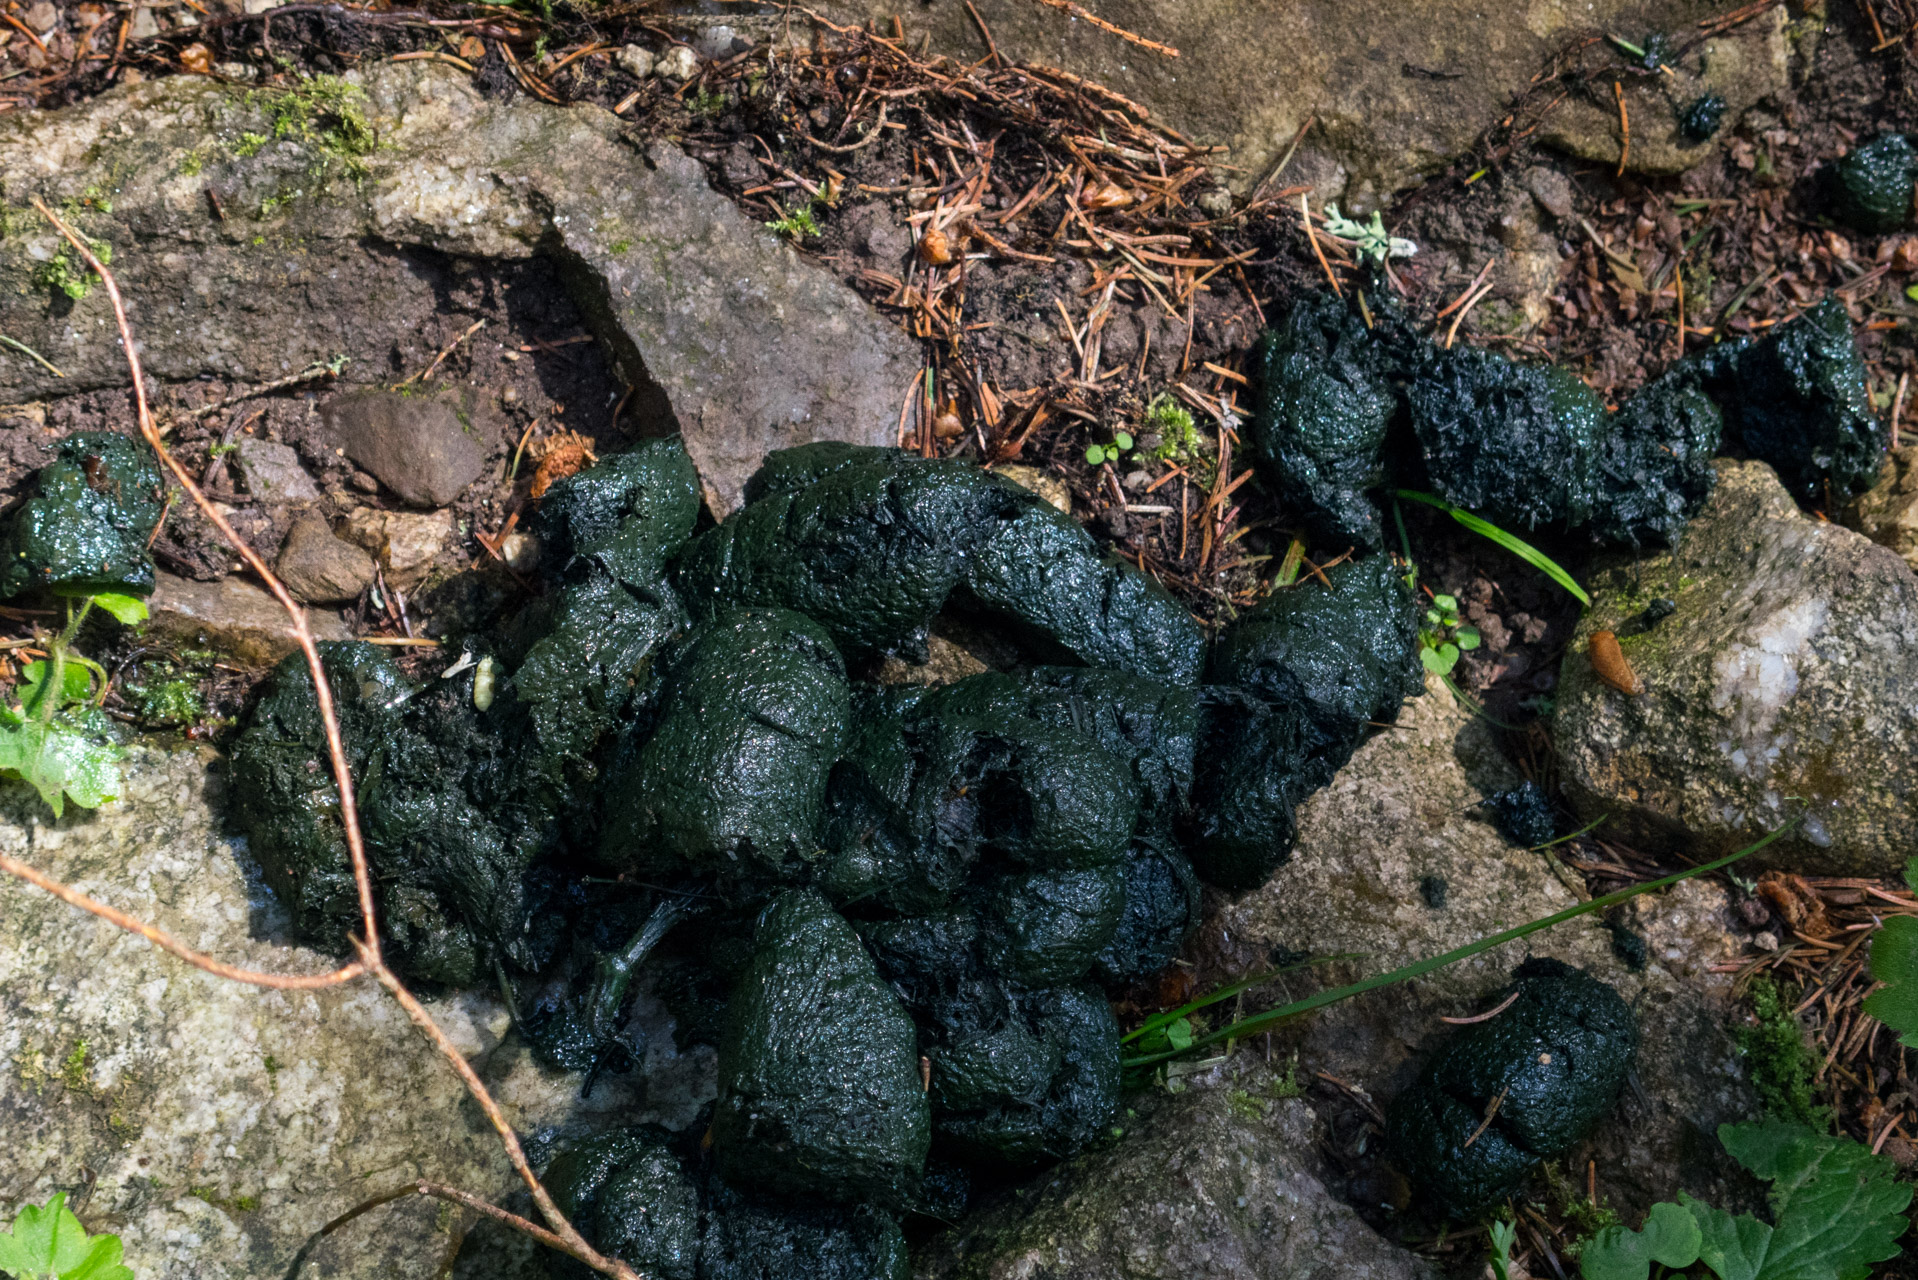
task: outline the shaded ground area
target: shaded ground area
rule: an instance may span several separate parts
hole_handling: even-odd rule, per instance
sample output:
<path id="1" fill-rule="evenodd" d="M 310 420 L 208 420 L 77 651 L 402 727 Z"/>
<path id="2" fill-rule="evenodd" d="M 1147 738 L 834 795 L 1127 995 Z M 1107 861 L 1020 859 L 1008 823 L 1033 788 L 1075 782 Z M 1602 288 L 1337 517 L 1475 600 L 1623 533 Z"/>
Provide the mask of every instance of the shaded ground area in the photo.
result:
<path id="1" fill-rule="evenodd" d="M 661 5 L 554 6 L 550 15 L 447 3 L 377 13 L 293 3 L 265 15 L 62 5 L 47 28 L 13 0 L 0 102 L 55 108 L 134 77 L 192 73 L 263 86 L 397 56 L 452 62 L 492 96 L 595 103 L 617 112 L 638 135 L 673 139 L 702 161 L 715 185 L 849 282 L 922 344 L 922 376 L 899 390 L 899 442 L 924 453 L 1038 467 L 1067 488 L 1075 514 L 1114 552 L 1156 576 L 1209 626 L 1225 623 L 1287 576 L 1333 563 L 1352 549 L 1310 545 L 1240 456 L 1251 341 L 1304 290 L 1360 287 L 1357 244 L 1304 227 L 1284 166 L 1235 197 L 1221 157 L 1169 131 L 1124 97 L 1047 69 L 942 61 L 885 32 L 792 22 L 811 37 L 776 53 L 741 36 L 718 45 Z M 1394 264 L 1390 289 L 1413 320 L 1442 337 L 1566 365 L 1612 400 L 1718 338 L 1761 333 L 1835 292 L 1861 329 L 1875 403 L 1898 424 L 1912 370 L 1918 237 L 1857 235 L 1824 217 L 1820 168 L 1872 131 L 1918 124 L 1907 0 L 1784 7 L 1807 55 L 1792 96 L 1759 104 L 1700 166 L 1656 179 L 1538 149 L 1556 111 L 1610 100 L 1616 86 L 1661 74 L 1596 30 L 1578 35 L 1466 157 L 1396 202 L 1386 226 L 1423 250 Z M 338 354 L 345 384 L 390 384 L 425 372 L 491 388 L 506 417 L 494 453 L 514 457 L 509 495 L 475 489 L 454 508 L 460 536 L 439 565 L 446 587 L 414 604 L 372 591 L 346 610 L 355 633 L 397 640 L 478 624 L 540 591 L 500 565 L 497 542 L 528 503 L 537 460 L 568 432 L 606 451 L 642 430 L 623 385 L 543 258 L 509 270 L 417 253 L 387 263 L 408 302 Z M 1772 876 L 1733 893 L 1746 953 L 1726 966 L 1754 1003 L 1754 1035 L 1802 1020 L 1814 1050 L 1816 1103 L 1833 1107 L 1841 1128 L 1909 1167 L 1918 1160 L 1918 1107 L 1902 1049 L 1860 1011 L 1869 923 L 1914 901 L 1891 884 Z M 1556 792 L 1550 710 L 1577 605 L 1544 578 L 1424 510 L 1406 511 L 1407 534 L 1429 589 L 1452 593 L 1486 642 L 1458 670 L 1520 772 Z M 322 489 L 375 509 L 392 504 L 373 480 L 324 447 L 313 383 L 199 413 L 251 388 L 211 380 L 161 389 L 176 441 L 266 551 L 287 534 L 285 515 L 244 493 L 228 449 L 246 435 L 292 444 Z M 130 720 L 215 735 L 244 702 L 252 677 L 197 653 L 123 651 L 108 708 Z M 0 470 L 9 500 L 47 439 L 124 420 L 123 394 L 103 392 L 5 409 Z M 1312 1098 L 1332 1120 L 1327 1158 L 1360 1174 L 1378 1129 L 1366 1098 L 1321 1079 Z M 1664 861 L 1587 835 L 1558 850 L 1594 894 L 1668 871 Z M 232 569 L 206 529 L 177 512 L 154 547 L 165 569 L 211 580 Z M 1676 46 L 1773 17 L 1778 4 L 1737 5 L 1673 38 Z M 1527 1227 L 1533 1274 L 1573 1217 L 1574 1195 Z M 1136 1016 L 1186 999 L 1193 970 L 1176 968 L 1130 1000 Z M 205 709 L 168 717 L 148 693 L 185 671 Z M 630 45 L 662 63 L 689 49 L 685 76 L 636 75 Z M 1480 1246 L 1457 1235 L 1427 1247 L 1455 1259 Z M 1579 574 L 1586 550 L 1547 542 L 1546 548 Z M 21 641 L 42 618 L 0 609 Z M 1112 461 L 1088 462 L 1124 433 L 1133 443 Z M 401 647 L 409 665 L 440 661 L 428 646 Z"/>

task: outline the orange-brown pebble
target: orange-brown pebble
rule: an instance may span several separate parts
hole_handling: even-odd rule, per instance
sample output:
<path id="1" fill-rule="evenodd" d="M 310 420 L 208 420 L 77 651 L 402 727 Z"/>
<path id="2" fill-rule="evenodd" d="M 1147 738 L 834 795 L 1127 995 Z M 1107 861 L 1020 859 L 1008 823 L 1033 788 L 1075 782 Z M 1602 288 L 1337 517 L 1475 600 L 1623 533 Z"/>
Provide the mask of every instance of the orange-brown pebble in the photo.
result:
<path id="1" fill-rule="evenodd" d="M 936 227 L 928 226 L 918 245 L 920 257 L 930 265 L 945 265 L 954 260 L 950 238 L 945 232 Z"/>
<path id="2" fill-rule="evenodd" d="M 1608 685 L 1628 695 L 1636 695 L 1644 692 L 1644 686 L 1623 654 L 1615 634 L 1610 631 L 1598 631 L 1591 636 L 1588 647 L 1588 655 L 1594 672 Z"/>

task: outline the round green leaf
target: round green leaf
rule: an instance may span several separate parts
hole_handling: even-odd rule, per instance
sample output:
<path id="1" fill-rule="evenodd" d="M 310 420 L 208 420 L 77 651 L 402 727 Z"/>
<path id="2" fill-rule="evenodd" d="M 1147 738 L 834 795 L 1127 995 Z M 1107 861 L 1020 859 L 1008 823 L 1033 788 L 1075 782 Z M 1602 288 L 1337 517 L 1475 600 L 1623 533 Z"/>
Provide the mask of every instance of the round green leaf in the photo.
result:
<path id="1" fill-rule="evenodd" d="M 1114 434 L 1113 441 L 1114 446 L 1118 451 L 1123 452 L 1131 450 L 1134 444 L 1133 438 L 1128 432 L 1120 431 Z"/>
<path id="2" fill-rule="evenodd" d="M 1105 460 L 1105 449 L 1099 445 L 1092 445 L 1087 448 L 1085 455 L 1087 463 L 1094 466 L 1101 465 Z"/>
<path id="3" fill-rule="evenodd" d="M 1459 648 L 1469 651 L 1478 648 L 1481 642 L 1481 636 L 1476 628 L 1468 626 L 1460 626 L 1454 634 Z"/>

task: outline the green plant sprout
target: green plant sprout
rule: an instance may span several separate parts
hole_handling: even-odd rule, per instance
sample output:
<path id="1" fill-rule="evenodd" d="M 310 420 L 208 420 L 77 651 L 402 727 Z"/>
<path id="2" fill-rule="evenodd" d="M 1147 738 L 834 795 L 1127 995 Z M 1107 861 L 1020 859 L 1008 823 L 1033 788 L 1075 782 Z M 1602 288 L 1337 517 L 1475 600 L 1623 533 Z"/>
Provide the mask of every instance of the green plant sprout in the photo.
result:
<path id="1" fill-rule="evenodd" d="M 817 237 L 822 234 L 814 215 L 817 200 L 812 200 L 798 207 L 791 213 L 784 214 L 778 219 L 765 222 L 765 226 L 776 234 L 796 241 L 802 241 L 807 237 Z"/>
<path id="2" fill-rule="evenodd" d="M 1432 596 L 1432 606 L 1425 611 L 1423 623 L 1419 629 L 1420 661 L 1425 669 L 1441 676 L 1449 676 L 1456 667 L 1462 652 L 1476 649 L 1481 644 L 1481 636 L 1476 628 L 1461 621 L 1456 598 L 1446 594 Z"/>
<path id="3" fill-rule="evenodd" d="M 1494 1280 L 1511 1280 L 1511 1251 L 1517 1236 L 1515 1224 L 1509 1221 L 1502 1220 L 1492 1223 L 1489 1230 L 1491 1249 L 1488 1261 Z"/>
<path id="4" fill-rule="evenodd" d="M 93 285 L 92 271 L 76 259 L 68 248 L 63 247 L 50 259 L 40 264 L 34 272 L 34 282 L 39 287 L 60 292 L 76 302 L 90 294 Z M 90 248 L 102 263 L 110 263 L 112 258 L 111 246 L 107 242 L 89 237 L 88 242 Z"/>
<path id="5" fill-rule="evenodd" d="M 1109 445 L 1094 444 L 1088 447 L 1085 454 L 1087 463 L 1095 467 L 1108 463 L 1118 463 L 1124 454 L 1132 450 L 1134 446 L 1133 436 L 1122 430 L 1114 433 L 1112 441 Z"/>
<path id="6" fill-rule="evenodd" d="M 1360 254 L 1381 265 L 1389 258 L 1410 258 L 1418 252 L 1418 246 L 1411 240 L 1390 236 L 1384 229 L 1381 212 L 1375 210 L 1369 223 L 1360 223 L 1342 216 L 1336 204 L 1326 204 L 1324 211 L 1325 230 L 1332 236 L 1351 242 Z"/>
<path id="7" fill-rule="evenodd" d="M 65 1193 L 56 1194 L 44 1208 L 32 1206 L 22 1208 L 11 1231 L 0 1234 L 0 1272 L 19 1280 L 134 1280 L 134 1273 L 121 1262 L 124 1247 L 119 1237 L 109 1234 L 89 1235 L 65 1203 Z"/>
<path id="8" fill-rule="evenodd" d="M 81 599 L 76 610 L 71 605 L 65 630 L 46 642 L 47 658 L 27 663 L 13 692 L 18 703 L 0 704 L 0 775 L 17 777 L 30 783 L 59 818 L 68 799 L 84 808 L 96 808 L 119 795 L 120 781 L 118 763 L 123 753 L 97 700 L 104 698 L 109 679 L 103 667 L 71 650 L 81 625 L 95 604 L 128 625 L 146 618 L 145 604 L 132 596 L 103 594 Z"/>
<path id="9" fill-rule="evenodd" d="M 1918 1047 L 1918 918 L 1900 915 L 1887 919 L 1872 941 L 1869 959 L 1870 975 L 1885 986 L 1866 997 L 1863 1011 L 1899 1034 L 1900 1043 L 1907 1047 Z M 1918 857 L 1906 862 L 1904 876 L 1907 886 L 1918 892 Z"/>

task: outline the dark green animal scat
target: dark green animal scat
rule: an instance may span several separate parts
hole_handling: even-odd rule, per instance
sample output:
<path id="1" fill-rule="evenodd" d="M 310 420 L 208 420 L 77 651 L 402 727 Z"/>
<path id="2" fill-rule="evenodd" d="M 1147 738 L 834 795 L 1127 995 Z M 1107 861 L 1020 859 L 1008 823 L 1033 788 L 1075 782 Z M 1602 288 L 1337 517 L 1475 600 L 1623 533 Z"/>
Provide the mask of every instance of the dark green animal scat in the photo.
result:
<path id="1" fill-rule="evenodd" d="M 155 589 L 154 565 L 145 547 L 164 510 L 164 479 L 144 446 L 112 432 L 79 432 L 60 441 L 54 460 L 37 473 L 36 494 L 12 514 L 0 543 L 0 599 L 38 588 L 69 597 L 111 592 L 147 596 Z"/>
<path id="2" fill-rule="evenodd" d="M 1195 684 L 1203 659 L 1203 633 L 1188 611 L 1150 577 L 1125 564 L 1106 559 L 1079 523 L 1035 497 L 1025 503 L 969 558 L 963 582 L 970 600 L 999 615 L 1036 651 L 1050 660 L 1071 660 L 1178 684 Z"/>
<path id="3" fill-rule="evenodd" d="M 958 1038 L 932 1055 L 935 1086 L 947 1096 L 968 1098 L 974 1105 L 935 1112 L 934 1124 L 941 1143 L 964 1162 L 1020 1169 L 1068 1157 L 1108 1132 L 1119 1113 L 1121 1073 L 1118 1026 L 1104 995 L 1095 988 L 1070 987 L 1037 992 L 1018 998 L 1017 1007 L 1033 1039 L 1007 1033 L 1008 1021 Z M 1051 1061 L 1053 1048 L 1037 1049 L 1034 1042 L 1056 1046 L 1058 1064 L 1042 1097 L 1032 1102 L 1031 1075 L 1039 1060 Z M 941 1073 L 970 1072 L 974 1078 L 960 1088 L 952 1081 L 940 1083 Z M 995 1080 L 1021 1084 L 1020 1093 L 995 1092 Z M 982 1036 L 997 1041 L 989 1052 L 977 1042 Z"/>
<path id="4" fill-rule="evenodd" d="M 1436 1054 L 1416 1082 L 1394 1101 L 1388 1113 L 1388 1140 L 1397 1166 L 1447 1213 L 1464 1217 L 1515 1191 L 1538 1160 L 1554 1158 L 1579 1140 L 1609 1111 L 1634 1059 L 1638 1034 L 1629 1008 L 1612 988 L 1561 962 L 1540 958 L 1524 962 L 1514 973 L 1517 1000 L 1494 1018 L 1460 1032 Z"/>
<path id="5" fill-rule="evenodd" d="M 853 929 L 815 893 L 795 890 L 776 899 L 756 925 L 754 956 L 730 1000 L 719 1048 L 719 1096 L 713 1127 L 715 1166 L 731 1184 L 785 1194 L 903 1206 L 911 1200 L 930 1142 L 928 1106 L 918 1067 L 917 1036 L 910 1017 L 885 984 Z"/>
<path id="6" fill-rule="evenodd" d="M 541 1180 L 560 1208 L 597 1250 L 627 1262 L 642 1274 L 660 1280 L 695 1280 L 701 1233 L 699 1191 L 667 1147 L 663 1130 L 640 1127 L 592 1137 L 556 1158 Z M 561 1264 L 567 1276 L 581 1279 L 594 1273 L 568 1258 Z"/>
<path id="7" fill-rule="evenodd" d="M 1048 986 L 1083 979 L 1115 934 L 1125 905 L 1123 870 L 1116 867 L 1001 876 L 988 890 L 980 913 L 986 932 L 986 959 L 993 970 L 1034 986 Z"/>
<path id="8" fill-rule="evenodd" d="M 666 657 L 658 725 L 643 746 L 610 772 L 601 856 L 610 865 L 623 868 L 683 864 L 727 877 L 784 876 L 818 858 L 827 779 L 847 735 L 850 705 L 843 662 L 826 633 L 805 617 L 785 610 L 730 610 L 695 630 Z"/>
<path id="9" fill-rule="evenodd" d="M 1199 716 L 1197 690 L 1123 672 L 1077 667 L 1037 667 L 1017 677 L 1024 713 L 1041 722 L 1085 736 L 1106 752 L 1129 765 L 1140 796 L 1140 829 L 1168 834 L 1184 816 L 1193 779 Z"/>
<path id="10" fill-rule="evenodd" d="M 1857 146 L 1832 166 L 1831 193 L 1835 212 L 1840 220 L 1860 231 L 1872 234 L 1895 232 L 1909 226 L 1913 220 L 1914 182 L 1918 182 L 1918 151 L 1904 134 L 1882 133 Z"/>
<path id="11" fill-rule="evenodd" d="M 1888 445 L 1888 427 L 1877 419 L 1871 408 L 1864 363 L 1842 302 L 1830 297 L 1729 358 L 1729 393 L 1740 440 L 1748 454 L 1771 465 L 1798 501 L 1823 507 L 1861 494 L 1874 483 Z"/>
<path id="12" fill-rule="evenodd" d="M 328 946 L 342 946 L 346 932 L 358 924 L 358 905 L 340 820 L 338 792 L 327 759 L 325 739 L 311 678 L 303 658 L 294 653 L 276 668 L 231 754 L 231 803 L 233 816 L 272 887 L 291 914 L 296 934 Z M 318 646 L 334 697 L 349 766 L 356 779 L 366 777 L 369 761 L 396 729 L 389 704 L 411 692 L 400 670 L 378 649 L 365 644 L 324 642 Z"/>
<path id="13" fill-rule="evenodd" d="M 1491 810 L 1496 824 L 1506 839 L 1523 848 L 1534 848 L 1552 841 L 1556 834 L 1556 819 L 1547 793 L 1529 778 L 1516 787 L 1487 796 L 1480 804 Z"/>
<path id="14" fill-rule="evenodd" d="M 1417 617 L 1414 600 L 1401 571 L 1384 555 L 1375 555 L 1334 567 L 1326 575 L 1333 587 L 1328 591 L 1312 577 L 1274 593 L 1224 631 L 1215 646 L 1207 676 L 1216 684 L 1239 685 L 1269 703 L 1299 705 L 1332 741 L 1355 746 L 1371 723 L 1394 723 L 1405 699 L 1419 694 L 1425 685 L 1417 653 Z"/>
<path id="15" fill-rule="evenodd" d="M 718 1205 L 709 1216 L 702 1243 L 698 1280 L 910 1280 L 911 1268 L 906 1239 L 895 1220 L 867 1204 L 848 1209 L 807 1209 L 752 1203 Z"/>
<path id="16" fill-rule="evenodd" d="M 1123 869 L 1122 904 L 1119 922 L 1096 964 L 1096 976 L 1108 983 L 1138 981 L 1160 971 L 1178 955 L 1197 922 L 1201 886 L 1188 858 L 1175 845 L 1142 838 L 1130 847 Z"/>
<path id="17" fill-rule="evenodd" d="M 821 623 L 852 662 L 895 653 L 923 659 L 928 623 L 962 584 L 967 602 L 998 614 L 1029 642 L 1054 658 L 1125 669 L 1188 683 L 1196 677 L 1202 638 L 1195 621 L 1147 575 L 1104 559 L 1081 527 L 1020 487 L 962 462 L 917 457 L 900 450 L 822 443 L 773 453 L 748 487 L 746 508 L 687 547 L 676 563 L 676 582 L 697 617 L 739 604 L 791 607 Z"/>
<path id="18" fill-rule="evenodd" d="M 1207 881 L 1233 892 L 1257 888 L 1289 857 L 1297 832 L 1294 810 L 1299 802 L 1325 784 L 1351 754 L 1349 741 L 1329 739 L 1297 704 L 1268 704 L 1235 687 L 1207 686 L 1202 704 L 1202 725 L 1187 847 L 1194 869 Z"/>
<path id="19" fill-rule="evenodd" d="M 1589 531 L 1596 542 L 1609 545 L 1672 545 L 1685 525 L 1703 507 L 1717 479 L 1710 460 L 1718 451 L 1724 426 L 1723 416 L 1691 370 L 1681 366 L 1641 388 L 1612 417 L 1599 443 L 1594 472 L 1595 500 Z"/>
<path id="20" fill-rule="evenodd" d="M 545 556 L 563 572 L 571 571 L 582 561 L 593 561 L 625 586 L 642 591 L 654 591 L 669 558 L 690 537 L 700 509 L 698 476 L 678 437 L 648 441 L 631 450 L 607 456 L 594 465 L 553 485 L 541 500 L 536 526 Z"/>
<path id="21" fill-rule="evenodd" d="M 802 612 L 824 627 L 844 653 L 855 662 L 890 653 L 923 655 L 926 626 L 960 580 L 968 557 L 1015 511 L 1036 498 L 962 464 L 919 458 L 899 450 L 832 445 L 810 445 L 773 454 L 764 467 L 776 477 L 749 489 L 762 496 L 688 545 L 676 563 L 676 580 L 689 608 L 701 618 L 733 605 L 777 606 Z"/>
<path id="22" fill-rule="evenodd" d="M 512 676 L 512 693 L 524 707 L 539 748 L 527 762 L 544 777 L 556 779 L 587 759 L 627 706 L 641 675 L 664 644 L 686 626 L 686 617 L 671 589 L 657 578 L 651 591 L 634 592 L 598 566 L 589 565 L 560 595 L 549 630 L 529 651 Z"/>
<path id="23" fill-rule="evenodd" d="M 1507 529 L 1522 532 L 1543 528 L 1571 528 L 1584 525 L 1593 512 L 1593 477 L 1598 439 L 1606 424 L 1603 401 L 1572 374 L 1556 367 L 1521 365 L 1480 349 L 1462 346 L 1448 351 L 1435 351 L 1420 370 L 1408 393 L 1412 419 L 1432 485 L 1442 497 Z"/>
<path id="24" fill-rule="evenodd" d="M 1681 133 L 1692 143 L 1703 143 L 1716 134 L 1722 123 L 1729 105 L 1722 96 L 1715 94 L 1706 94 L 1694 99 L 1679 113 L 1678 120 Z"/>
<path id="25" fill-rule="evenodd" d="M 1253 359 L 1259 376 L 1251 432 L 1259 467 L 1287 511 L 1296 513 L 1321 545 L 1380 547 L 1384 538 L 1379 511 L 1368 493 L 1384 482 L 1383 446 L 1399 401 L 1388 356 L 1363 323 L 1342 301 L 1317 293 L 1302 297 L 1276 329 L 1265 333 Z"/>

